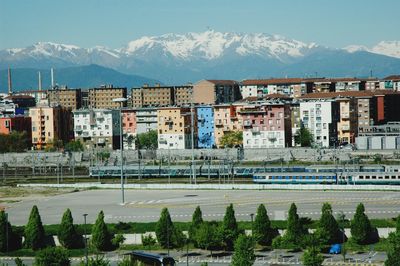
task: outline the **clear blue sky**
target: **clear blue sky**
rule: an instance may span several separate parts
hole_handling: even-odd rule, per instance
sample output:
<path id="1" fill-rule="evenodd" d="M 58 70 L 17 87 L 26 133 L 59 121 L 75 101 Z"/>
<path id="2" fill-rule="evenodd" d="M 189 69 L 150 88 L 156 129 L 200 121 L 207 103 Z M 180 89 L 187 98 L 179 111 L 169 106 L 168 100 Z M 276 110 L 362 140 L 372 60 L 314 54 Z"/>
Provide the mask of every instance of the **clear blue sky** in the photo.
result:
<path id="1" fill-rule="evenodd" d="M 86 47 L 101 45 L 113 48 L 123 47 L 129 41 L 145 35 L 158 35 L 171 32 L 175 33 L 196 32 L 204 31 L 209 27 L 217 31 L 252 32 L 261 32 L 281 35 L 303 41 L 339 48 L 351 44 L 373 45 L 382 40 L 400 40 L 400 0 L 236 0 L 42 0 L 0 0 L 0 49 L 15 47 L 24 47 L 39 41 L 48 41 L 71 44 Z"/>

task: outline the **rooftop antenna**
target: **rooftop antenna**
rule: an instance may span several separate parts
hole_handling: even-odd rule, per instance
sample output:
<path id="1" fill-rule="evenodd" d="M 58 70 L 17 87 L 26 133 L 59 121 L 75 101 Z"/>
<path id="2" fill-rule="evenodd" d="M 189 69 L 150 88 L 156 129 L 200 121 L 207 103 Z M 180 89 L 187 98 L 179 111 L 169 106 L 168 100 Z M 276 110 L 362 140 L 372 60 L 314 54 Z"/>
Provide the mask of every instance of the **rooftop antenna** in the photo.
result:
<path id="1" fill-rule="evenodd" d="M 54 77 L 54 70 L 55 69 L 51 68 L 51 89 L 54 89 L 55 88 Z"/>
<path id="2" fill-rule="evenodd" d="M 370 76 L 372 79 L 373 75 L 373 72 L 371 68 L 370 72 Z"/>
<path id="3" fill-rule="evenodd" d="M 12 81 L 11 74 L 11 70 L 12 69 L 8 68 L 8 95 L 12 95 Z"/>
<path id="4" fill-rule="evenodd" d="M 42 89 L 42 82 L 41 73 L 42 72 L 38 71 L 38 90 L 41 91 Z"/>

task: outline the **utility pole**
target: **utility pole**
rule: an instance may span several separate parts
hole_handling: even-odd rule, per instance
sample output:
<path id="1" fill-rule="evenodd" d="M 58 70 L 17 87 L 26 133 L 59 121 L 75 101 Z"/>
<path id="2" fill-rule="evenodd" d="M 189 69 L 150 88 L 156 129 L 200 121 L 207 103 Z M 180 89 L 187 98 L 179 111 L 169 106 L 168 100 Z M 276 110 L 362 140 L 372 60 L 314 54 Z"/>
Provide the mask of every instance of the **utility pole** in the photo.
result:
<path id="1" fill-rule="evenodd" d="M 84 220 L 84 234 L 85 250 L 85 265 L 88 266 L 88 251 L 87 242 L 86 227 L 86 218 L 88 214 L 83 214 Z"/>
<path id="2" fill-rule="evenodd" d="M 194 184 L 197 184 L 195 169 L 194 152 L 194 116 L 193 99 L 193 91 L 192 93 L 191 110 L 191 148 L 192 152 L 191 156 L 192 162 L 192 177 Z"/>

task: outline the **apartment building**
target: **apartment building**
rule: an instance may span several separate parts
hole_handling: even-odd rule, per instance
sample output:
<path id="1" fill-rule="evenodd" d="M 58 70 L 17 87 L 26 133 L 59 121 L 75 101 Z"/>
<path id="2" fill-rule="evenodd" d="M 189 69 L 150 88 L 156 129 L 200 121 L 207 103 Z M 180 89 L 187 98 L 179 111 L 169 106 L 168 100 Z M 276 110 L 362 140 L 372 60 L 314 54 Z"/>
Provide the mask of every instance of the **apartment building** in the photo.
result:
<path id="1" fill-rule="evenodd" d="M 378 79 L 374 78 L 368 78 L 367 80 L 366 78 L 365 86 L 365 90 L 370 91 L 379 90 L 380 88 L 380 83 Z"/>
<path id="2" fill-rule="evenodd" d="M 73 111 L 74 127 L 74 133 L 75 139 L 81 141 L 87 149 L 103 148 L 114 149 L 120 149 L 120 110 L 102 109 L 96 109 L 86 110 L 82 109 Z"/>
<path id="3" fill-rule="evenodd" d="M 133 150 L 136 148 L 135 141 L 135 139 L 137 135 L 137 128 L 136 113 L 136 109 L 128 108 L 130 109 L 123 109 L 122 112 L 122 119 L 123 125 L 122 123 L 123 131 L 123 145 L 124 149 Z"/>
<path id="4" fill-rule="evenodd" d="M 89 96 L 89 108 L 94 109 L 116 109 L 120 108 L 121 103 L 112 101 L 118 98 L 127 98 L 127 89 L 125 88 L 115 88 L 112 86 L 105 86 L 103 87 L 97 88 L 93 88 L 89 89 L 88 98 Z M 127 106 L 127 102 L 123 102 L 121 106 L 125 107 Z"/>
<path id="5" fill-rule="evenodd" d="M 292 139 L 290 110 L 290 106 L 282 102 L 267 102 L 262 104 L 248 105 L 243 106 L 239 112 L 243 121 L 243 148 L 282 148 L 292 146 Z"/>
<path id="6" fill-rule="evenodd" d="M 73 138 L 73 127 L 72 129 L 73 122 L 70 110 L 57 106 L 53 107 L 43 106 L 33 107 L 29 109 L 29 117 L 31 117 L 32 131 L 32 144 L 35 149 L 43 149 L 50 146 L 57 140 L 63 141 L 65 143 L 69 141 Z"/>
<path id="7" fill-rule="evenodd" d="M 135 109 L 136 119 L 136 130 L 137 134 L 145 133 L 150 131 L 153 130 L 157 130 L 157 108 L 152 108 L 149 107 L 145 108 L 137 108 Z"/>
<path id="8" fill-rule="evenodd" d="M 237 82 L 232 80 L 202 80 L 193 85 L 193 99 L 194 103 L 201 104 L 206 104 L 210 105 L 215 104 L 219 104 L 232 103 L 240 99 L 241 97 L 239 89 L 239 86 Z"/>
<path id="9" fill-rule="evenodd" d="M 221 147 L 221 139 L 226 133 L 236 131 L 242 131 L 243 125 L 241 116 L 239 111 L 240 111 L 244 104 L 239 102 L 240 103 L 230 104 L 214 105 L 214 130 L 215 144 L 217 147 Z"/>
<path id="10" fill-rule="evenodd" d="M 50 106 L 59 106 L 72 109 L 73 110 L 80 109 L 82 106 L 81 89 L 56 88 L 58 89 L 47 90 L 47 97 L 49 105 Z"/>
<path id="11" fill-rule="evenodd" d="M 23 94 L 16 94 L 14 95 L 10 95 L 4 98 L 4 100 L 10 101 L 14 103 L 18 108 L 28 108 L 36 106 L 36 102 L 35 98 L 29 95 Z"/>
<path id="12" fill-rule="evenodd" d="M 383 78 L 380 82 L 380 88 L 381 90 L 385 90 L 400 91 L 400 75 L 393 75 Z"/>
<path id="13" fill-rule="evenodd" d="M 301 128 L 300 108 L 300 104 L 298 101 L 294 101 L 290 103 L 290 112 L 291 120 L 290 118 L 291 124 L 292 143 L 292 147 L 296 145 L 295 141 L 295 137 L 297 133 Z"/>
<path id="14" fill-rule="evenodd" d="M 136 108 L 149 107 L 156 107 L 169 106 L 174 105 L 174 86 L 161 86 L 159 85 L 152 87 L 146 85 L 140 88 L 133 88 L 131 92 L 132 102 L 132 107 Z"/>
<path id="15" fill-rule="evenodd" d="M 337 125 L 338 139 L 339 144 L 346 143 L 354 143 L 357 135 L 358 129 L 358 116 L 357 107 L 358 102 L 356 98 L 352 97 L 344 97 L 342 98 L 338 98 L 337 100 L 339 111 L 339 120 Z"/>
<path id="16" fill-rule="evenodd" d="M 336 92 L 349 91 L 361 91 L 365 90 L 366 81 L 365 79 L 349 78 L 338 78 L 334 79 L 330 79 L 334 82 L 335 86 L 335 90 Z"/>
<path id="17" fill-rule="evenodd" d="M 302 98 L 300 102 L 300 117 L 303 125 L 310 130 L 314 137 L 314 143 L 321 147 L 328 147 L 332 146 L 337 145 L 337 124 L 339 116 L 338 106 L 335 100 L 329 99 L 307 99 Z"/>
<path id="18" fill-rule="evenodd" d="M 158 132 L 158 149 L 188 149 L 192 147 L 192 141 L 191 130 L 194 130 L 193 135 L 194 133 L 193 139 L 196 140 L 197 138 L 196 124 L 192 125 L 191 109 L 186 107 L 162 107 L 157 110 L 157 118 L 158 124 L 157 128 Z M 194 117 L 193 122 L 196 123 L 195 116 L 196 118 L 196 114 L 193 114 Z M 196 147 L 195 142 L 193 147 Z"/>
<path id="19" fill-rule="evenodd" d="M 245 80 L 240 83 L 240 90 L 242 98 L 255 97 L 262 98 L 270 94 L 283 94 L 292 97 L 299 97 L 311 91 L 312 87 L 312 82 L 307 82 L 302 79 L 298 78 L 283 78 L 281 79 L 269 79 L 249 80 Z"/>
<path id="20" fill-rule="evenodd" d="M 197 143 L 198 148 L 213 148 L 215 144 L 214 131 L 214 115 L 213 108 L 210 106 L 197 106 L 196 109 L 197 130 L 198 134 Z"/>
<path id="21" fill-rule="evenodd" d="M 190 105 L 193 99 L 193 86 L 191 85 L 187 85 L 183 86 L 175 86 L 174 89 L 174 105 L 179 106 L 186 106 Z"/>

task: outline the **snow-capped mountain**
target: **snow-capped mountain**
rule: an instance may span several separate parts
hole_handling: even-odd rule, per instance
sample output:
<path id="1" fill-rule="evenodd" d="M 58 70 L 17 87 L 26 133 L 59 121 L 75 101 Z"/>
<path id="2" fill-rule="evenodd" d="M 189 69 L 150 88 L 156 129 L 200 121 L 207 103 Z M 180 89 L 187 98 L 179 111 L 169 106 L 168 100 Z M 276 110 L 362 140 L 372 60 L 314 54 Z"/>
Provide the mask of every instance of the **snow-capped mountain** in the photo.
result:
<path id="1" fill-rule="evenodd" d="M 400 58 L 400 41 L 382 41 L 370 48 L 360 45 L 353 45 L 343 48 L 349 52 L 364 51 L 365 51 L 373 53 L 378 54 L 384 55 L 392 57 Z"/>
<path id="2" fill-rule="evenodd" d="M 317 72 L 321 75 L 347 76 L 366 75 L 372 70 L 378 75 L 392 74 L 400 68 L 400 46 L 400 42 L 382 42 L 371 48 L 357 45 L 350 46 L 343 49 L 333 49 L 321 46 L 314 43 L 306 43 L 276 35 L 272 35 L 261 33 L 224 33 L 211 30 L 199 33 L 173 34 L 167 34 L 159 36 L 143 37 L 129 42 L 126 46 L 116 49 L 99 46 L 88 48 L 81 48 L 74 45 L 59 44 L 48 42 L 41 42 L 25 48 L 13 48 L 0 51 L 0 69 L 28 67 L 41 68 L 79 66 L 93 64 L 109 67 L 124 73 L 141 75 L 154 78 L 167 83 L 195 82 L 200 79 L 209 78 L 217 78 L 236 79 L 287 76 L 308 76 Z"/>

